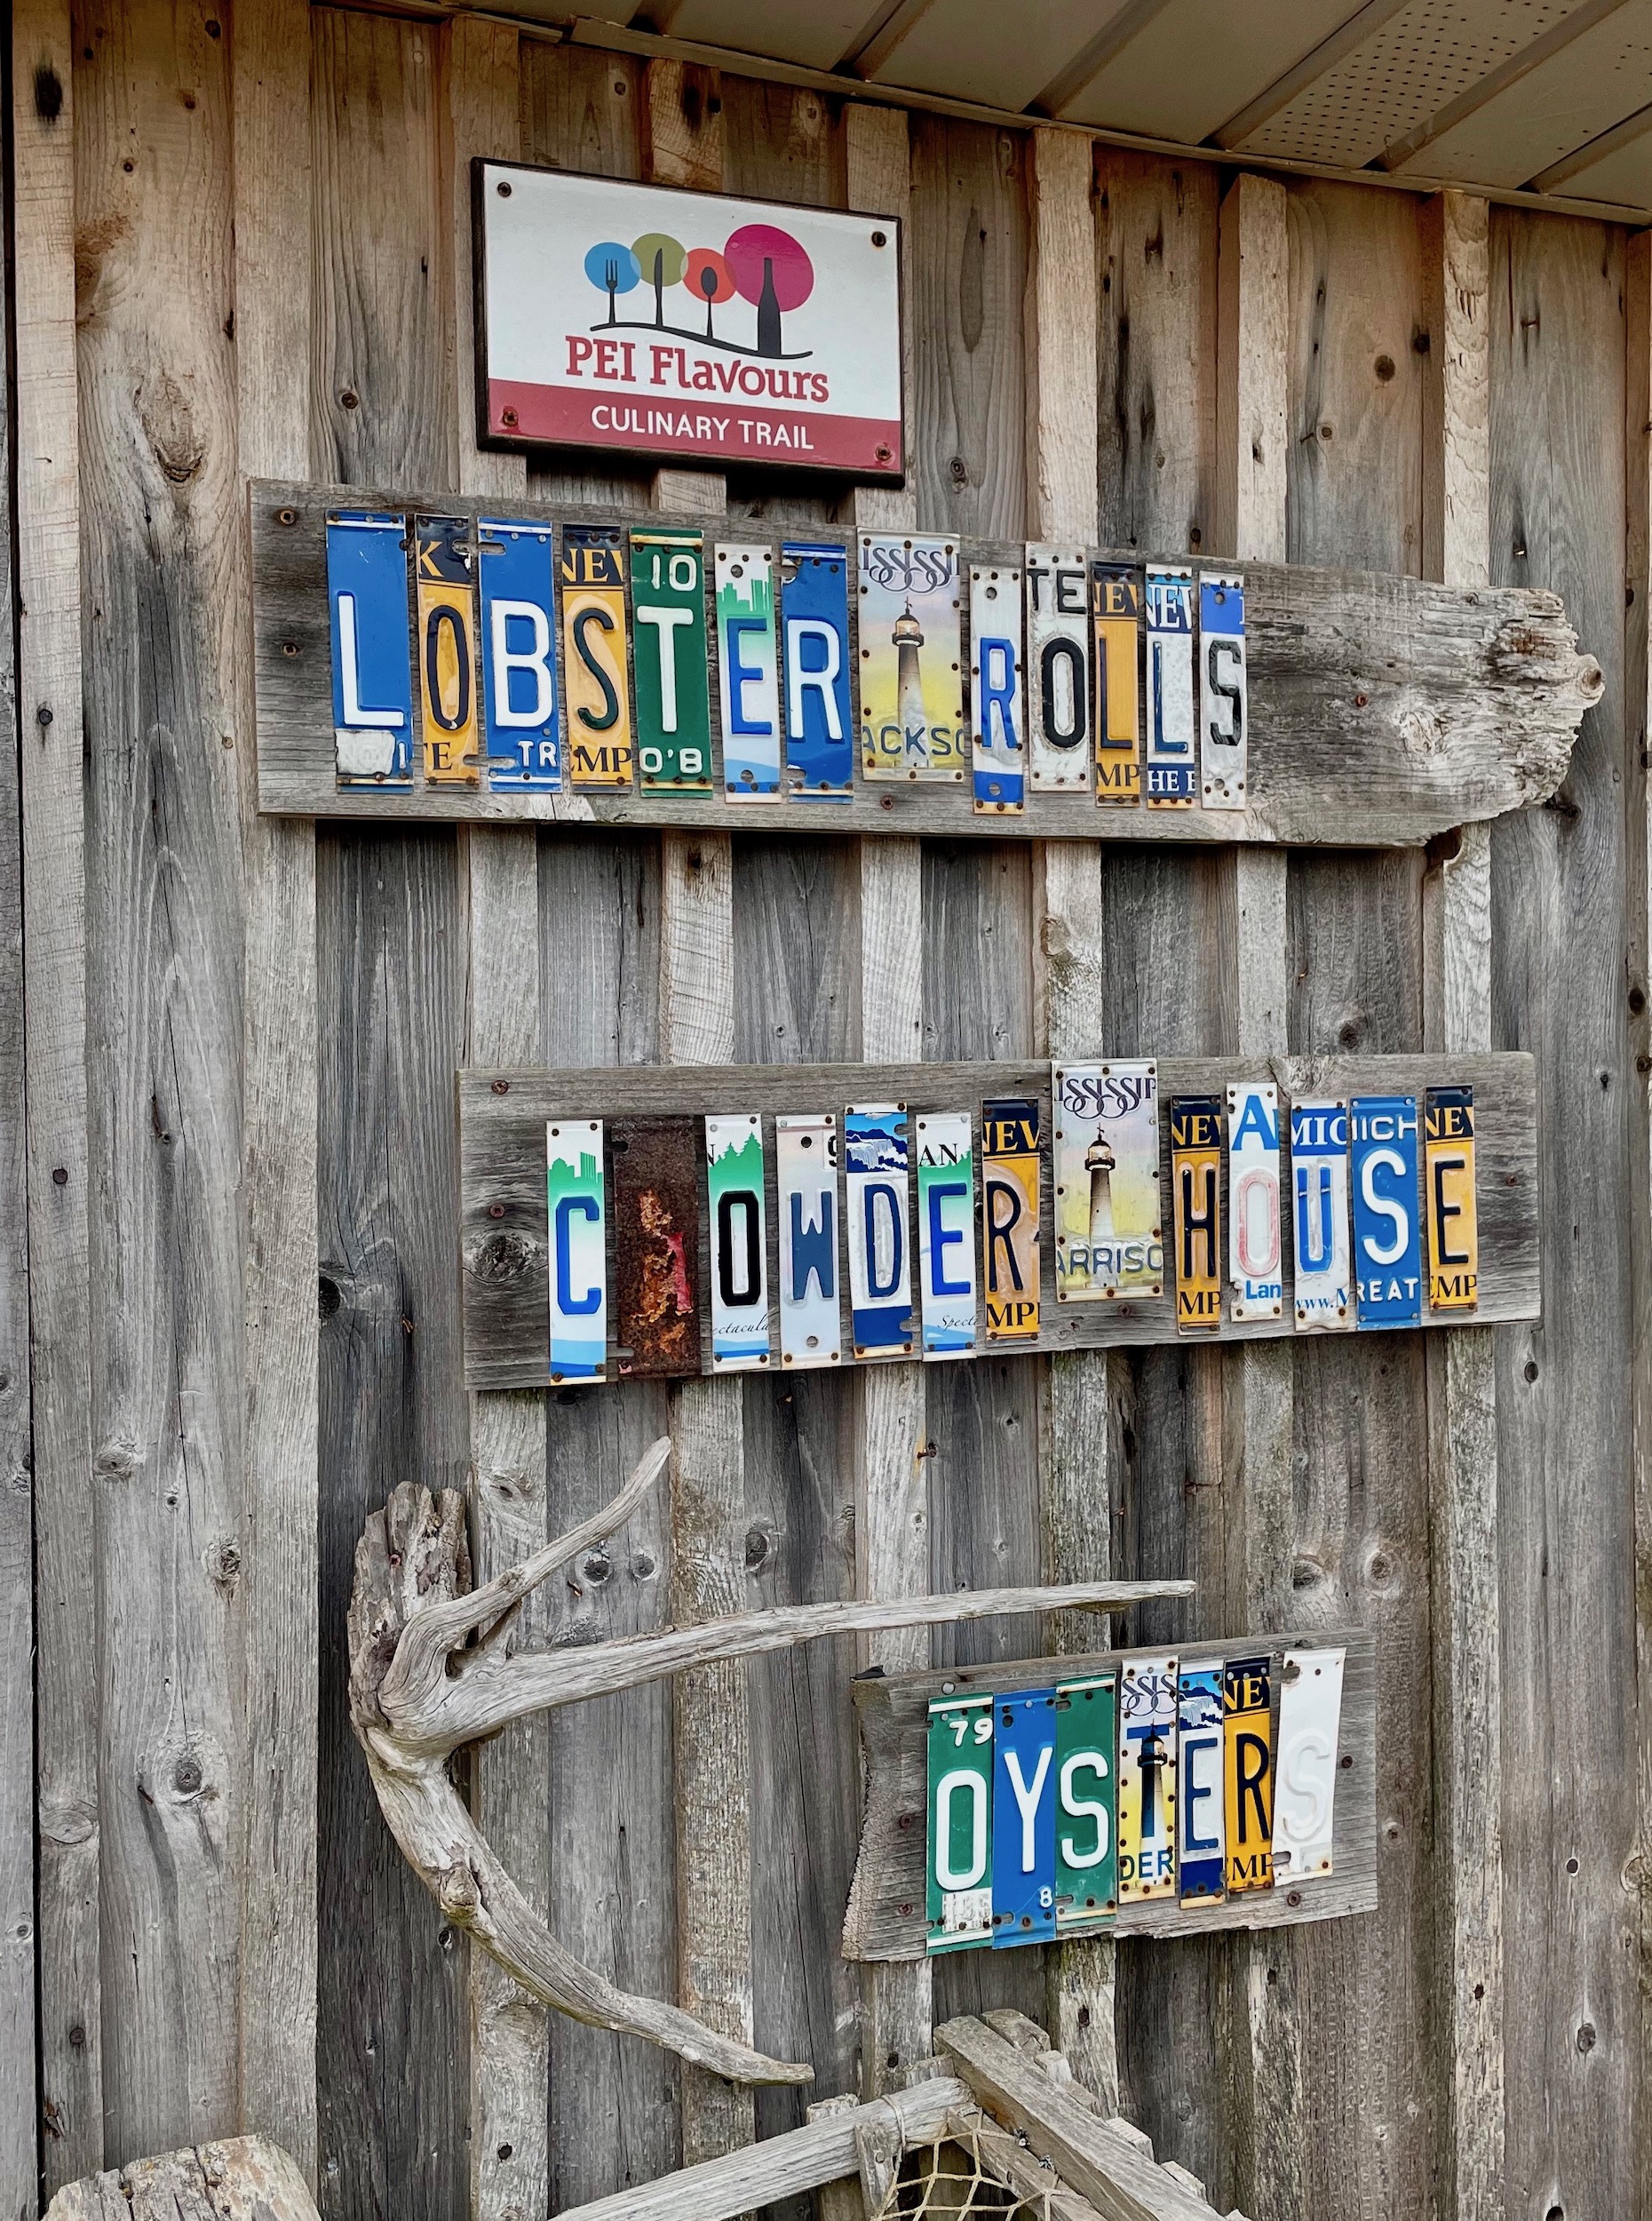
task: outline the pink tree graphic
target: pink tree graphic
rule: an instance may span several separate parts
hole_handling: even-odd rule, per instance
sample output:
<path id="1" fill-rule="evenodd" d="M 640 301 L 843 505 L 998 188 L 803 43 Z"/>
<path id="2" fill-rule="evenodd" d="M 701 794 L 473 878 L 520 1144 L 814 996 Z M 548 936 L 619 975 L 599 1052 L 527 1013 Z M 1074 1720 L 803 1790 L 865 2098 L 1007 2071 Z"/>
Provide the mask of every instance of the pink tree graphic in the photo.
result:
<path id="1" fill-rule="evenodd" d="M 722 255 L 740 295 L 757 307 L 757 354 L 778 358 L 782 353 L 782 313 L 801 306 L 811 295 L 814 281 L 813 265 L 800 243 L 779 227 L 757 223 L 735 229 L 727 242 Z"/>

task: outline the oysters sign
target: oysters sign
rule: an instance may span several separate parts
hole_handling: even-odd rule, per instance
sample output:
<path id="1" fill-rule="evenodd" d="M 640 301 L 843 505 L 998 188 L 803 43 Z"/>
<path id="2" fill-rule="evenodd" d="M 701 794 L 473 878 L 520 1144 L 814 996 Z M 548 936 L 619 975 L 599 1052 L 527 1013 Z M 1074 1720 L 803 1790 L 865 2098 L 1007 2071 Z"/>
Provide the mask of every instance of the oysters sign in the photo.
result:
<path id="1" fill-rule="evenodd" d="M 596 449 L 742 465 L 821 469 L 873 481 L 903 477 L 899 222 L 647 186 L 481 160 L 473 163 L 477 246 L 480 437 L 490 444 Z"/>

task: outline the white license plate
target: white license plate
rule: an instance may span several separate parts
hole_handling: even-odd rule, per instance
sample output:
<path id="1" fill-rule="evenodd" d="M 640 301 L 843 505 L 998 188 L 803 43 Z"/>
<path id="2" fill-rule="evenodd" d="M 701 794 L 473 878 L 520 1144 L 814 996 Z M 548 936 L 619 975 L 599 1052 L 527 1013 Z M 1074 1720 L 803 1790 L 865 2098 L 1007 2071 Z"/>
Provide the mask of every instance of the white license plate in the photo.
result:
<path id="1" fill-rule="evenodd" d="M 1019 813 L 1024 808 L 1026 752 L 1025 693 L 1021 652 L 1022 613 L 1021 573 L 1014 568 L 973 567 L 971 570 L 971 688 L 973 807 L 976 814 Z"/>
<path id="2" fill-rule="evenodd" d="M 1090 785 L 1088 623 L 1085 560 L 1083 550 L 1029 545 L 1026 552 L 1027 724 L 1031 787 L 1036 792 L 1086 792 Z"/>
<path id="3" fill-rule="evenodd" d="M 771 1352 L 767 1281 L 764 1153 L 760 1118 L 749 1116 L 707 1116 L 704 1122 L 711 1270 L 711 1352 L 715 1371 L 757 1370 L 769 1365 Z"/>
<path id="4" fill-rule="evenodd" d="M 1243 577 L 1236 572 L 1200 572 L 1200 631 L 1201 768 L 1203 806 L 1209 809 L 1233 810 L 1246 807 L 1248 761 L 1248 705 Z"/>
<path id="5" fill-rule="evenodd" d="M 911 1355 L 915 1335 L 912 1310 L 909 1211 L 909 1181 L 907 1110 L 903 1103 L 847 1108 L 844 1118 L 843 1148 L 851 1311 L 855 1357 Z"/>
<path id="6" fill-rule="evenodd" d="M 1087 1302 L 1161 1294 L 1164 1265 L 1160 1206 L 1156 1062 L 1149 1059 L 1056 1067 L 1053 1074 L 1056 1265 L 1058 1300 Z"/>
<path id="7" fill-rule="evenodd" d="M 862 534 L 858 545 L 858 672 L 862 769 L 869 779 L 963 782 L 967 766 L 967 733 L 963 712 L 960 565 L 957 541 L 940 537 Z"/>
<path id="8" fill-rule="evenodd" d="M 603 1122 L 560 1119 L 547 1124 L 547 1192 L 550 1271 L 550 1376 L 552 1381 L 601 1381 L 606 1375 L 607 1329 L 607 1238 Z"/>
<path id="9" fill-rule="evenodd" d="M 1351 1332 L 1354 1326 L 1348 1219 L 1348 1125 L 1346 1103 L 1340 1098 L 1298 1102 L 1291 1110 L 1295 1322 L 1298 1332 Z"/>
<path id="10" fill-rule="evenodd" d="M 718 545 L 714 560 L 718 657 L 725 796 L 727 800 L 778 801 L 782 795 L 782 747 L 773 551 L 765 545 Z"/>
<path id="11" fill-rule="evenodd" d="M 975 1186 L 971 1116 L 967 1111 L 921 1114 L 916 1120 L 922 1333 L 925 1357 L 937 1359 L 965 1356 L 975 1350 L 977 1336 L 977 1294 L 975 1263 Z"/>
<path id="12" fill-rule="evenodd" d="M 779 1212 L 780 1324 L 782 1364 L 798 1370 L 837 1365 L 841 1357 L 838 1225 L 837 1121 L 833 1114 L 776 1118 L 775 1127 L 777 1207 Z"/>
<path id="13" fill-rule="evenodd" d="M 1229 1276 L 1232 1290 L 1232 1316 L 1235 1321 L 1280 1317 L 1283 1307 L 1279 1110 L 1278 1092 L 1275 1085 L 1234 1084 L 1227 1087 L 1229 1227 Z"/>
<path id="14" fill-rule="evenodd" d="M 1273 1863 L 1275 1881 L 1312 1879 L 1332 1872 L 1335 1791 L 1338 1773 L 1341 1698 L 1346 1652 L 1340 1648 L 1286 1652 L 1282 1676 L 1275 1775 Z"/>
<path id="15" fill-rule="evenodd" d="M 1175 1895 L 1176 1760 L 1179 1700 L 1177 1660 L 1173 1656 L 1133 1659 L 1125 1664 L 1119 1684 L 1118 1857 L 1119 1897 L 1122 1904 Z"/>
<path id="16" fill-rule="evenodd" d="M 1150 808 L 1191 808 L 1195 800 L 1195 728 L 1193 675 L 1193 573 L 1183 567 L 1148 566 L 1146 574 L 1148 736 L 1146 768 L 1147 797 Z"/>

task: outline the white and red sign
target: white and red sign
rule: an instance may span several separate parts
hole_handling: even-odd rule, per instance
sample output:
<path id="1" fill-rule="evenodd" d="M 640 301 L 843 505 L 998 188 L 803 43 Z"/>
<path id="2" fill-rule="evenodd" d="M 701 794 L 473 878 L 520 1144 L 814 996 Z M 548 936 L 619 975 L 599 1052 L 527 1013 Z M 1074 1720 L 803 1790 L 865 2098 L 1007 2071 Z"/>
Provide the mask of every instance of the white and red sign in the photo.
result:
<path id="1" fill-rule="evenodd" d="M 481 434 L 491 442 L 596 449 L 742 465 L 822 469 L 865 479 L 901 479 L 904 472 L 898 222 L 487 162 L 477 162 Z"/>

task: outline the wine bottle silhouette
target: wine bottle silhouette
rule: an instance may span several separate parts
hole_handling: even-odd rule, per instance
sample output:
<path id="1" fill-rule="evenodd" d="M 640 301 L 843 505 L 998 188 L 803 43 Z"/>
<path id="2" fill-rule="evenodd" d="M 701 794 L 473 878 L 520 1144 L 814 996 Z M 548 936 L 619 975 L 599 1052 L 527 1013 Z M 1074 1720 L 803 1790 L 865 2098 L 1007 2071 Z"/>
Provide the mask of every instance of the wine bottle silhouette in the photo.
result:
<path id="1" fill-rule="evenodd" d="M 765 256 L 763 262 L 763 281 L 758 306 L 757 326 L 757 351 L 760 355 L 779 356 L 782 351 L 781 312 L 774 281 L 774 265 L 772 258 Z"/>

